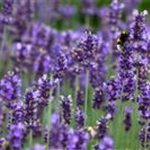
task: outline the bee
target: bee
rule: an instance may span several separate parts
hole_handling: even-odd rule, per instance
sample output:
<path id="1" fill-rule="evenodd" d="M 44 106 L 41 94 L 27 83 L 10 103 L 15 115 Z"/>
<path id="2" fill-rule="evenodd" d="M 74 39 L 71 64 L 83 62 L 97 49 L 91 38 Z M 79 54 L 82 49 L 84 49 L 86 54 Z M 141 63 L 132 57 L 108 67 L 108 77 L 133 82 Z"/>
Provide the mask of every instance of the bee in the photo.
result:
<path id="1" fill-rule="evenodd" d="M 2 144 L 2 146 L 4 149 L 5 150 L 11 150 L 10 145 L 10 143 L 8 141 L 4 141 Z"/>
<path id="2" fill-rule="evenodd" d="M 97 127 L 93 127 L 90 126 L 86 127 L 85 126 L 84 130 L 89 133 L 89 134 L 91 138 L 95 138 L 97 134 Z"/>
<path id="3" fill-rule="evenodd" d="M 120 35 L 118 39 L 117 40 L 117 44 L 121 46 L 125 46 L 124 45 L 128 39 L 129 37 L 129 33 L 124 30 L 123 30 Z"/>

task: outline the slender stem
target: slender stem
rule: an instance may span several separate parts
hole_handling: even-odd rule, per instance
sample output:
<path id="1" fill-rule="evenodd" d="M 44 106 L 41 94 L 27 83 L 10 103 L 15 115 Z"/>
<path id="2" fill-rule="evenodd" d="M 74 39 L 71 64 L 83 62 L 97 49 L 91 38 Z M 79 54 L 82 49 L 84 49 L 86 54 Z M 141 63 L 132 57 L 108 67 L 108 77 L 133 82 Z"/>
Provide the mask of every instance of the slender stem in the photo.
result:
<path id="1" fill-rule="evenodd" d="M 89 70 L 87 70 L 86 73 L 86 83 L 85 96 L 85 105 L 84 103 L 85 107 L 85 112 L 86 116 L 85 121 L 85 126 L 86 124 L 87 117 L 88 103 L 88 95 L 89 81 Z"/>
<path id="2" fill-rule="evenodd" d="M 47 137 L 48 135 L 47 140 L 47 146 L 46 146 L 48 150 L 49 147 L 50 139 L 50 135 L 51 121 L 50 121 L 52 109 L 52 104 L 53 103 L 49 102 L 48 109 L 48 130 Z"/>
<path id="3" fill-rule="evenodd" d="M 29 136 L 29 146 L 32 147 L 33 139 L 33 134 L 32 129 L 30 129 Z"/>
<path id="4" fill-rule="evenodd" d="M 50 99 L 48 106 L 48 119 L 47 124 L 48 122 L 48 128 L 47 139 L 47 143 L 46 148 L 49 149 L 50 138 L 50 134 L 51 122 L 52 106 L 52 102 Z M 50 91 L 49 99 L 50 98 L 51 98 L 53 90 L 52 88 Z M 53 76 L 51 74 L 50 79 L 51 82 L 53 80 Z"/>
<path id="5" fill-rule="evenodd" d="M 55 105 L 56 111 L 59 112 L 60 110 L 60 100 L 59 102 L 60 98 L 60 81 L 58 81 L 57 88 L 56 102 Z"/>
<path id="6" fill-rule="evenodd" d="M 77 102 L 77 95 L 79 88 L 79 75 L 76 75 L 75 82 L 75 90 L 74 103 L 75 108 L 76 108 Z"/>
<path id="7" fill-rule="evenodd" d="M 147 150 L 147 140 L 148 130 L 147 129 L 148 125 L 148 121 L 147 119 L 145 126 L 145 138 L 144 145 L 144 149 Z"/>

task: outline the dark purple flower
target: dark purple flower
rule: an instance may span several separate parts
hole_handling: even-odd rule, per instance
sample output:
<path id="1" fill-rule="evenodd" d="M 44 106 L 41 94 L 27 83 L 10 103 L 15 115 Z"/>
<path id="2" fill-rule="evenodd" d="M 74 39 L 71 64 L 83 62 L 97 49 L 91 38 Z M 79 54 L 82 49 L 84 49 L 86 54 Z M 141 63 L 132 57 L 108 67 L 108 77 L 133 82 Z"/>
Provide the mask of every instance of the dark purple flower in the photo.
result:
<path id="1" fill-rule="evenodd" d="M 106 136 L 102 139 L 101 143 L 95 146 L 95 150 L 114 150 L 114 142 L 112 138 L 107 136 Z"/>
<path id="2" fill-rule="evenodd" d="M 64 76 L 64 74 L 68 67 L 68 61 L 65 55 L 61 52 L 58 56 L 57 58 L 57 62 L 54 74 L 54 78 L 57 79 L 62 79 Z"/>
<path id="3" fill-rule="evenodd" d="M 128 107 L 125 107 L 125 116 L 124 120 L 125 130 L 128 131 L 129 131 L 132 125 L 132 118 L 131 117 L 132 113 L 132 109 Z"/>
<path id="4" fill-rule="evenodd" d="M 2 13 L 5 15 L 11 15 L 13 10 L 13 8 L 14 0 L 2 0 Z"/>
<path id="5" fill-rule="evenodd" d="M 60 116 L 56 114 L 52 114 L 51 118 L 51 122 L 52 126 L 51 124 L 50 135 L 50 146 L 49 144 L 50 149 L 61 149 L 66 148 L 67 140 L 68 142 L 68 127 L 65 125 L 61 123 L 60 122 L 59 120 Z"/>
<path id="6" fill-rule="evenodd" d="M 106 83 L 104 83 L 104 87 L 106 92 L 106 96 L 107 100 L 111 102 L 111 101 L 115 101 L 120 98 L 120 85 L 121 87 L 120 82 L 118 79 L 119 78 L 114 78 L 114 77 L 111 79 Z"/>
<path id="7" fill-rule="evenodd" d="M 75 121 L 76 127 L 77 129 L 81 129 L 84 125 L 85 118 L 85 114 L 83 109 L 77 107 L 75 113 Z"/>
<path id="8" fill-rule="evenodd" d="M 21 150 L 22 148 L 23 141 L 22 141 L 24 137 L 25 128 L 23 124 L 21 123 L 20 123 L 16 125 L 12 125 L 10 128 L 10 130 L 7 136 L 7 140 L 9 141 L 10 145 L 11 148 L 17 150 Z"/>
<path id="9" fill-rule="evenodd" d="M 81 66 L 88 67 L 89 67 L 92 61 L 93 60 L 94 60 L 95 55 L 98 51 L 98 43 L 97 36 L 95 35 L 93 35 L 88 31 L 82 38 L 77 45 L 77 47 L 72 50 L 72 55 L 73 59 L 77 64 L 78 62 L 81 68 Z"/>
<path id="10" fill-rule="evenodd" d="M 150 87 L 149 83 L 147 83 L 144 88 L 142 92 L 138 97 L 137 99 L 139 106 L 138 108 L 140 117 L 146 121 L 147 120 L 150 118 L 150 110 L 149 112 L 150 104 Z"/>
<path id="11" fill-rule="evenodd" d="M 76 105 L 79 107 L 83 107 L 84 105 L 84 101 L 85 95 L 83 90 L 78 90 L 77 92 Z"/>
<path id="12" fill-rule="evenodd" d="M 122 101 L 134 100 L 134 93 L 136 89 L 136 74 L 135 67 L 132 65 L 134 64 L 133 53 L 131 46 L 131 44 L 127 42 L 126 42 L 124 46 L 122 48 L 122 52 L 120 53 L 119 60 L 119 74 L 120 84 L 122 84 L 121 91 L 121 97 Z"/>
<path id="13" fill-rule="evenodd" d="M 117 107 L 116 108 L 117 104 L 116 101 L 111 101 L 113 102 L 108 102 L 107 107 L 106 105 L 107 115 L 110 116 L 110 119 L 114 119 Z"/>
<path id="14" fill-rule="evenodd" d="M 13 120 L 13 124 L 23 123 L 24 119 L 24 108 L 22 103 L 17 103 L 13 109 L 13 110 L 12 114 L 13 118 L 12 122 Z"/>
<path id="15" fill-rule="evenodd" d="M 147 50 L 148 43 L 147 40 L 148 37 L 146 27 L 146 18 L 148 14 L 148 13 L 145 9 L 143 12 L 139 13 L 138 10 L 134 10 L 133 12 L 132 19 L 129 26 L 130 28 L 130 41 L 132 44 L 132 48 L 133 50 L 137 50 L 137 52 L 142 52 L 142 53 Z"/>
<path id="16" fill-rule="evenodd" d="M 97 131 L 97 135 L 98 139 L 102 139 L 105 135 L 106 137 L 107 131 L 107 127 L 108 129 L 107 124 L 108 120 L 105 118 L 104 117 L 100 118 L 97 122 L 98 127 Z"/>
<path id="17" fill-rule="evenodd" d="M 96 8 L 96 4 L 95 0 L 82 0 L 82 9 L 84 10 L 82 10 L 85 15 L 89 16 L 94 15 L 96 11 L 95 12 Z"/>
<path id="18" fill-rule="evenodd" d="M 48 140 L 48 128 L 46 127 L 44 127 L 44 132 L 43 130 L 44 134 L 43 132 L 44 136 L 44 144 L 47 144 Z"/>
<path id="19" fill-rule="evenodd" d="M 30 150 L 45 150 L 45 147 L 43 145 L 37 144 Z"/>
<path id="20" fill-rule="evenodd" d="M 46 73 L 50 72 L 51 66 L 50 67 L 51 63 L 51 59 L 49 55 L 45 54 L 41 54 L 40 56 L 39 54 L 39 58 L 38 56 L 36 60 L 35 59 L 34 70 L 36 74 L 41 76 L 42 75 Z"/>
<path id="21" fill-rule="evenodd" d="M 27 125 L 28 129 L 32 129 L 34 128 L 34 124 L 37 120 L 37 102 L 39 94 L 38 91 L 34 91 L 31 89 L 27 91 L 25 95 L 25 115 L 24 113 L 25 117 L 25 121 Z"/>
<path id="22" fill-rule="evenodd" d="M 111 29 L 114 33 L 114 28 L 115 30 L 117 26 L 117 29 L 119 27 L 119 23 L 122 13 L 123 10 L 125 6 L 123 3 L 119 3 L 119 1 L 117 0 L 113 0 L 111 4 L 110 5 L 109 10 L 109 14 L 108 18 L 109 16 L 109 21 L 108 22 L 111 27 Z"/>
<path id="23" fill-rule="evenodd" d="M 3 77 L 5 78 L 1 79 L 0 84 L 0 100 L 3 104 L 4 101 L 4 104 L 8 107 L 12 107 L 15 103 L 16 102 L 20 99 L 21 93 L 21 80 L 18 75 L 19 74 L 17 74 L 14 72 L 8 72 L 8 74 Z"/>
<path id="24" fill-rule="evenodd" d="M 39 97 L 38 104 L 40 107 L 41 110 L 41 107 L 47 106 L 48 103 L 50 99 L 50 91 L 52 86 L 51 83 L 50 79 L 48 78 L 46 74 L 45 74 L 40 78 L 39 78 L 38 82 L 35 88 L 37 88 L 39 92 Z"/>
<path id="25" fill-rule="evenodd" d="M 150 145 L 149 146 L 150 136 L 150 127 L 148 123 L 148 126 L 144 126 L 140 131 L 139 136 L 140 141 L 143 148 L 148 148 Z"/>
<path id="26" fill-rule="evenodd" d="M 68 5 L 61 5 L 59 8 L 59 12 L 63 17 L 67 18 L 71 18 L 76 12 L 76 10 L 74 6 Z"/>
<path id="27" fill-rule="evenodd" d="M 71 96 L 70 94 L 68 97 L 61 96 L 61 100 L 62 114 L 63 119 L 65 124 L 70 124 L 71 122 L 71 105 L 72 101 Z"/>
<path id="28" fill-rule="evenodd" d="M 102 104 L 104 101 L 104 96 L 103 89 L 101 87 L 97 87 L 96 89 L 95 87 L 95 90 L 93 98 L 93 108 L 96 109 L 100 109 L 102 105 Z"/>
<path id="29" fill-rule="evenodd" d="M 81 128 L 81 130 L 75 130 L 71 129 L 68 134 L 68 138 L 67 147 L 68 150 L 85 150 L 87 149 L 87 145 L 89 141 L 89 134 L 84 132 Z"/>

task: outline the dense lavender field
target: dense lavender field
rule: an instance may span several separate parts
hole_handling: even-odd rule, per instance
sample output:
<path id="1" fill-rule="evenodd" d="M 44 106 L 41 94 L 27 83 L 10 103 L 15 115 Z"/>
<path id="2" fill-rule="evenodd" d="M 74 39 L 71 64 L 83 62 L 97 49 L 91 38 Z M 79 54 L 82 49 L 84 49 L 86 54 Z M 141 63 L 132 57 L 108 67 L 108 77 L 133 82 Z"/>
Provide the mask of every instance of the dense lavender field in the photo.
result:
<path id="1" fill-rule="evenodd" d="M 0 150 L 150 150 L 150 33 L 149 14 L 150 0 L 90 0 L 1 0 L 0 3 Z"/>

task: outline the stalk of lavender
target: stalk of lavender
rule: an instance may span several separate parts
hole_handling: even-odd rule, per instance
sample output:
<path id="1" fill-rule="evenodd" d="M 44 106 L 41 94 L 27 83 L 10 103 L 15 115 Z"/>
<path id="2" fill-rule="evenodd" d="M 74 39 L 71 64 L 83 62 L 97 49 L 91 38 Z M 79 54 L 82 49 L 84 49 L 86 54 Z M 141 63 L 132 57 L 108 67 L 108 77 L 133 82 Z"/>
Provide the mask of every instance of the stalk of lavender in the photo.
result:
<path id="1" fill-rule="evenodd" d="M 87 70 L 86 73 L 86 84 L 85 97 L 85 106 L 84 110 L 86 115 L 87 115 L 88 107 L 88 97 L 89 83 L 89 70 Z M 86 119 L 87 121 L 87 118 Z"/>
<path id="2" fill-rule="evenodd" d="M 47 143 L 46 148 L 49 148 L 50 140 L 50 131 L 51 125 L 51 121 L 50 117 L 51 119 L 52 107 L 52 101 L 49 101 L 48 106 L 48 128 L 47 139 Z M 50 100 L 52 95 L 53 90 L 51 87 L 49 96 Z M 53 81 L 53 77 L 51 74 L 50 79 L 50 81 Z"/>

